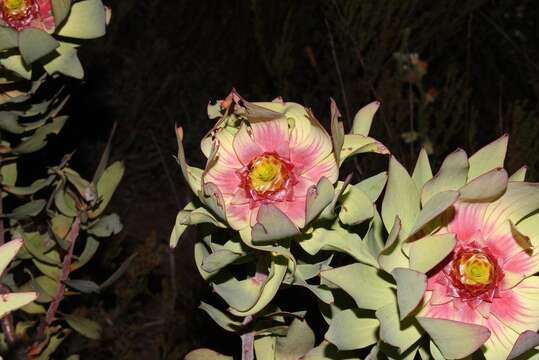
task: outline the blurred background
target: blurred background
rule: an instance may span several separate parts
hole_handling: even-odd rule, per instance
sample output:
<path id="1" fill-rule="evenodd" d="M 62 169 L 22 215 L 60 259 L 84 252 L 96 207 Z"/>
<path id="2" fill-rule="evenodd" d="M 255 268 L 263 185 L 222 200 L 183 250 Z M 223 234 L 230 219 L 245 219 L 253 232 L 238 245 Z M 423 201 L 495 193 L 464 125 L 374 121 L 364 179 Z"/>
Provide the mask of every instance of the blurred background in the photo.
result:
<path id="1" fill-rule="evenodd" d="M 511 134 L 507 167 L 511 172 L 525 164 L 529 166 L 529 179 L 537 179 L 539 167 L 539 123 L 537 98 L 539 90 L 539 2 L 531 0 L 464 1 L 386 0 L 265 1 L 249 0 L 207 1 L 156 0 L 150 1 L 118 0 L 110 4 L 114 13 L 107 36 L 83 47 L 81 57 L 87 72 L 84 83 L 75 85 L 75 94 L 68 107 L 71 117 L 65 130 L 56 138 L 45 157 L 77 149 L 72 165 L 87 176 L 95 166 L 114 121 L 118 124 L 113 147 L 113 158 L 125 160 L 127 172 L 110 209 L 119 213 L 124 223 L 124 231 L 101 246 L 92 270 L 95 280 L 104 279 L 128 257 L 137 254 L 123 278 L 100 296 L 87 296 L 86 311 L 104 326 L 104 336 L 100 342 L 73 337 L 67 347 L 82 349 L 82 358 L 135 359 L 179 359 L 195 347 L 210 347 L 232 355 L 240 341 L 219 329 L 203 312 L 195 310 L 200 300 L 217 301 L 198 274 L 192 256 L 196 230 L 187 231 L 176 251 L 170 252 L 167 241 L 177 212 L 192 198 L 173 157 L 176 153 L 175 124 L 184 126 L 187 155 L 193 165 L 204 166 L 198 141 L 213 124 L 206 118 L 206 103 L 224 98 L 233 87 L 249 101 L 269 101 L 277 96 L 309 106 L 327 128 L 330 96 L 338 102 L 348 130 L 357 109 L 376 99 L 383 103 L 375 119 L 372 135 L 384 143 L 410 170 L 421 148 L 427 149 L 435 169 L 442 158 L 458 146 L 470 153 L 505 133 Z M 356 180 L 387 167 L 387 157 L 371 155 L 345 166 L 343 174 L 353 173 Z"/>

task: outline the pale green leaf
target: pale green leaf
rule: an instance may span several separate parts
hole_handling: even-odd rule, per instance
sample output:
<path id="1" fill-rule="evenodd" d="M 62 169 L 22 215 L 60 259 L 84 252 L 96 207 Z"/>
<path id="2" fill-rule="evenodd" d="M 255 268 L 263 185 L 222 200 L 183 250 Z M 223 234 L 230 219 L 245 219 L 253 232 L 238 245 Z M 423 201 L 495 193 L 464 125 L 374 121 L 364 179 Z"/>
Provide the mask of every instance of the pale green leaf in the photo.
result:
<path id="1" fill-rule="evenodd" d="M 209 349 L 197 349 L 190 352 L 186 355 L 184 360 L 233 360 L 233 356 L 226 356 Z"/>
<path id="2" fill-rule="evenodd" d="M 379 320 L 369 317 L 358 309 L 347 309 L 335 315 L 331 322 L 328 330 L 324 336 L 326 340 L 335 345 L 340 351 L 347 350 L 361 349 L 376 343 L 378 339 Z"/>
<path id="3" fill-rule="evenodd" d="M 4 26 L 0 26 L 0 51 L 1 51 L 17 47 L 18 43 L 18 35 L 17 31 L 9 27 Z"/>
<path id="4" fill-rule="evenodd" d="M 456 239 L 454 234 L 447 233 L 449 234 L 443 234 L 428 236 L 412 242 L 410 244 L 410 249 L 409 253 L 410 257 L 410 268 L 417 271 L 425 273 L 429 271 L 437 265 L 452 252 L 456 244 Z"/>
<path id="5" fill-rule="evenodd" d="M 365 106 L 359 110 L 356 114 L 354 118 L 351 132 L 354 134 L 358 134 L 368 136 L 372 125 L 373 118 L 380 106 L 380 101 L 374 101 Z"/>
<path id="6" fill-rule="evenodd" d="M 357 186 L 348 186 L 342 196 L 341 208 L 339 212 L 339 218 L 342 223 L 348 225 L 356 225 L 370 218 L 374 215 L 374 206 L 371 199 Z"/>
<path id="7" fill-rule="evenodd" d="M 503 136 L 492 142 L 479 150 L 469 158 L 469 162 L 470 166 L 468 176 L 468 181 L 472 180 L 480 175 L 497 168 L 503 168 L 508 144 L 508 135 L 503 135 Z"/>
<path id="8" fill-rule="evenodd" d="M 384 247 L 378 256 L 378 263 L 382 269 L 389 273 L 396 267 L 407 267 L 408 263 L 408 260 L 405 256 L 402 251 L 402 238 L 400 235 L 401 227 L 400 223 L 400 219 L 396 217 L 391 231 L 388 237 L 388 239 Z"/>
<path id="9" fill-rule="evenodd" d="M 19 33 L 19 49 L 24 62 L 28 65 L 50 53 L 59 46 L 59 42 L 46 32 L 40 29 L 34 28 L 26 28 Z"/>
<path id="10" fill-rule="evenodd" d="M 470 181 L 459 190 L 461 195 L 460 200 L 464 202 L 488 202 L 493 201 L 501 196 L 505 192 L 508 182 L 508 175 L 505 169 L 497 168 L 478 176 Z"/>
<path id="11" fill-rule="evenodd" d="M 450 190 L 435 194 L 426 202 L 421 210 L 413 227 L 408 236 L 411 237 L 432 221 L 442 214 L 454 204 L 459 198 L 459 192 Z"/>
<path id="12" fill-rule="evenodd" d="M 70 11 L 71 7 L 71 0 L 51 0 L 53 14 L 56 26 L 58 26 L 62 24 L 62 23 L 66 18 Z"/>
<path id="13" fill-rule="evenodd" d="M 463 150 L 458 149 L 445 158 L 438 173 L 430 180 L 424 184 L 421 194 L 421 202 L 425 204 L 435 195 L 440 192 L 451 190 L 458 190 L 466 183 L 469 167 L 467 155 Z"/>
<path id="14" fill-rule="evenodd" d="M 397 303 L 394 301 L 377 310 L 376 312 L 376 316 L 380 322 L 380 339 L 384 342 L 398 348 L 401 353 L 403 353 L 408 350 L 411 346 L 419 340 L 421 336 L 421 332 L 415 322 L 413 317 L 401 321 L 398 312 Z"/>
<path id="15" fill-rule="evenodd" d="M 401 321 L 405 318 L 418 306 L 422 299 L 427 285 L 427 278 L 425 274 L 406 268 L 395 268 L 391 273 L 397 284 L 397 299 L 400 317 Z"/>
<path id="16" fill-rule="evenodd" d="M 218 309 L 206 303 L 202 302 L 201 303 L 198 308 L 206 312 L 212 319 L 215 322 L 221 327 L 226 330 L 231 332 L 235 332 L 243 327 L 242 319 L 224 313 Z"/>
<path id="17" fill-rule="evenodd" d="M 125 172 L 125 168 L 122 162 L 116 161 L 106 168 L 102 175 L 99 179 L 96 186 L 97 193 L 98 199 L 98 204 L 96 208 L 89 213 L 90 218 L 95 218 L 101 214 L 105 210 L 109 203 L 113 195 Z"/>
<path id="18" fill-rule="evenodd" d="M 387 172 L 382 172 L 378 174 L 363 180 L 355 185 L 353 185 L 361 190 L 370 198 L 373 203 L 378 199 L 384 188 L 387 181 Z"/>
<path id="19" fill-rule="evenodd" d="M 321 178 L 316 185 L 311 187 L 307 190 L 306 203 L 306 215 L 305 224 L 307 225 L 321 213 L 324 208 L 330 204 L 333 199 L 335 191 L 333 185 L 327 178 L 321 176 Z"/>
<path id="20" fill-rule="evenodd" d="M 313 348 L 315 344 L 315 335 L 305 320 L 295 318 L 289 326 L 286 337 L 278 337 L 276 343 L 276 349 L 275 354 L 277 359 L 288 360 L 295 360 L 300 358 Z"/>
<path id="21" fill-rule="evenodd" d="M 83 79 L 84 75 L 84 70 L 77 54 L 77 50 L 68 44 L 61 42 L 60 45 L 50 57 L 47 57 L 48 62 L 43 65 L 48 74 L 51 75 L 58 73 L 77 79 Z"/>
<path id="22" fill-rule="evenodd" d="M 510 176 L 508 181 L 525 181 L 525 179 L 528 168 L 527 166 L 524 166 L 520 168 L 514 173 Z"/>
<path id="23" fill-rule="evenodd" d="M 271 204 L 264 204 L 259 207 L 257 218 L 257 222 L 252 229 L 252 239 L 254 244 L 258 243 L 279 240 L 294 236 L 300 233 L 295 224 L 279 209 L 275 206 Z"/>
<path id="24" fill-rule="evenodd" d="M 491 334 L 488 328 L 480 325 L 472 324 L 449 320 L 421 317 L 416 318 L 420 324 L 430 336 L 442 354 L 447 359 L 461 359 L 471 354 L 481 347 L 490 336 Z"/>
<path id="25" fill-rule="evenodd" d="M 431 168 L 428 157 L 427 152 L 422 148 L 421 150 L 413 172 L 412 177 L 415 183 L 419 193 L 421 193 L 424 185 L 427 181 L 431 180 L 433 176 Z"/>
<path id="26" fill-rule="evenodd" d="M 66 21 L 58 32 L 58 35 L 68 37 L 83 39 L 89 39 L 101 37 L 106 34 L 106 17 L 105 8 L 101 0 L 83 0 L 72 5 L 70 13 Z"/>

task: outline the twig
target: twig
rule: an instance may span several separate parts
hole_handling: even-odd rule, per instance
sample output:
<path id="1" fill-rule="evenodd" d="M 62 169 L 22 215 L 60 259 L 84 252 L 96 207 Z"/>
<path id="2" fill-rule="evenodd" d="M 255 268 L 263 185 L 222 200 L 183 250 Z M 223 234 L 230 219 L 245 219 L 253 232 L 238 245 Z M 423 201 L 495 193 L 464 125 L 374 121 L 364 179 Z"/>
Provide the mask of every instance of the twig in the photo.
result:
<path id="1" fill-rule="evenodd" d="M 241 360 L 254 360 L 254 336 L 255 332 L 251 331 L 241 335 L 242 347 L 242 351 Z M 253 321 L 253 316 L 247 316 L 242 323 L 245 325 L 247 325 Z"/>
<path id="2" fill-rule="evenodd" d="M 40 341 L 44 336 L 46 328 L 55 320 L 55 316 L 59 306 L 64 297 L 65 289 L 65 282 L 68 278 L 71 271 L 71 265 L 75 243 L 80 231 L 80 218 L 77 216 L 71 226 L 67 239 L 69 246 L 66 254 L 63 259 L 62 272 L 59 282 L 59 285 L 56 293 L 47 311 L 45 320 L 41 322 L 40 326 L 36 334 L 37 341 Z"/>

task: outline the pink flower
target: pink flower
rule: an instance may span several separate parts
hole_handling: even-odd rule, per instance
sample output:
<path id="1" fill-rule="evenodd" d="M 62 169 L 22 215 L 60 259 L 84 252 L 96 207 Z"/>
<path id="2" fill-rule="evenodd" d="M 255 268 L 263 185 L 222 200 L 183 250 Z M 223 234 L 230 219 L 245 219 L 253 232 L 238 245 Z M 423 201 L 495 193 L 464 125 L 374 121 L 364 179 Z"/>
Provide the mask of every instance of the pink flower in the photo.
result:
<path id="1" fill-rule="evenodd" d="M 534 239 L 521 234 L 514 225 L 534 209 L 538 200 L 537 185 L 523 182 L 510 182 L 506 192 L 502 197 L 491 203 L 468 203 L 458 202 L 454 207 L 454 215 L 446 226 L 437 233 L 454 233 L 457 240 L 455 248 L 444 262 L 428 273 L 428 283 L 425 297 L 426 303 L 421 316 L 465 322 L 486 326 L 492 334 L 485 344 L 484 354 L 487 359 L 506 359 L 519 335 L 528 330 L 536 331 L 539 327 L 539 277 L 533 276 L 539 269 L 539 256 L 533 249 Z M 530 217 L 528 223 L 533 225 L 525 225 L 527 220 L 522 221 L 523 226 L 534 227 L 535 217 Z"/>
<path id="2" fill-rule="evenodd" d="M 335 184 L 338 177 L 338 167 L 333 151 L 331 138 L 310 112 L 300 105 L 293 103 L 279 102 L 250 104 L 262 113 L 266 112 L 267 117 L 252 116 L 247 108 L 246 115 L 247 121 L 241 121 L 238 127 L 218 127 L 212 131 L 211 137 L 214 147 L 217 151 L 203 177 L 203 184 L 211 183 L 217 186 L 223 197 L 226 220 L 233 229 L 240 230 L 256 224 L 259 207 L 264 204 L 272 204 L 293 221 L 295 225 L 301 228 L 305 225 L 306 207 L 306 194 L 309 187 L 316 184 L 323 176 Z"/>
<path id="3" fill-rule="evenodd" d="M 52 5 L 50 0 L 0 0 L 0 19 L 10 27 L 18 31 L 21 31 L 27 28 L 37 28 L 45 31 L 50 32 L 55 28 L 54 18 L 52 12 Z"/>

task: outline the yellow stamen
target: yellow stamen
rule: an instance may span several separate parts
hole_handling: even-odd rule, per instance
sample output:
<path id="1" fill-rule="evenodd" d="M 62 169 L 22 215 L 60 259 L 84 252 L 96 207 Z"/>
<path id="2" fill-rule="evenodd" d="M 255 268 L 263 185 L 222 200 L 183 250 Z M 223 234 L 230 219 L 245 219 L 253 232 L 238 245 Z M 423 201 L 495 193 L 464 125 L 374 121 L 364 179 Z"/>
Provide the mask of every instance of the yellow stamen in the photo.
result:
<path id="1" fill-rule="evenodd" d="M 492 265 L 488 258 L 483 254 L 479 253 L 473 255 L 462 263 L 460 264 L 461 282 L 468 285 L 488 285 L 491 281 L 492 270 Z"/>
<path id="2" fill-rule="evenodd" d="M 285 165 L 273 155 L 262 155 L 253 161 L 250 168 L 249 179 L 252 187 L 255 191 L 260 192 L 276 191 L 282 188 L 286 179 L 286 172 Z"/>
<path id="3" fill-rule="evenodd" d="M 19 9 L 24 5 L 25 1 L 23 0 L 4 0 L 4 6 L 9 10 L 15 10 Z"/>

